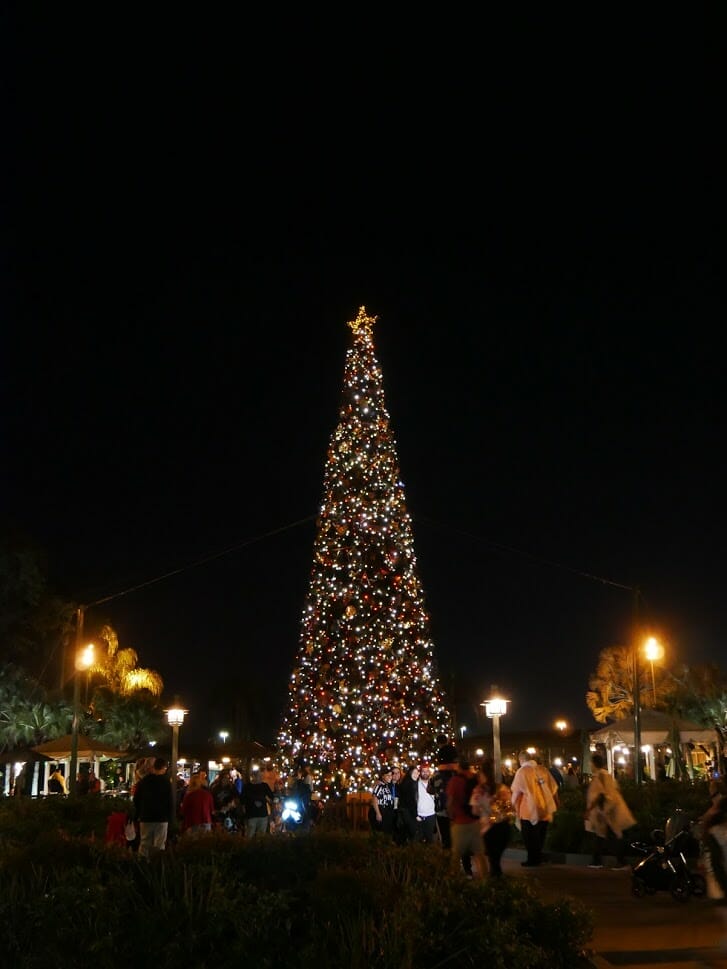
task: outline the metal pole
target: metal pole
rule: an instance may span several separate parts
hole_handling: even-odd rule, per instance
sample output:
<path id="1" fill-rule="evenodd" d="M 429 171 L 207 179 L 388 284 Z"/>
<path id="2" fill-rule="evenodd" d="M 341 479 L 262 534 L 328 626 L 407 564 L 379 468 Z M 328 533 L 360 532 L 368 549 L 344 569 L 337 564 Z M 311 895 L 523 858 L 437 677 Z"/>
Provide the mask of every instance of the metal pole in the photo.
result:
<path id="1" fill-rule="evenodd" d="M 639 588 L 634 588 L 634 618 L 633 641 L 633 694 L 634 716 L 634 777 L 636 785 L 641 785 L 642 781 L 641 752 L 641 724 L 639 670 Z"/>
<path id="2" fill-rule="evenodd" d="M 73 689 L 73 713 L 71 737 L 71 755 L 69 769 L 69 793 L 75 796 L 77 789 L 78 747 L 78 736 L 80 713 L 80 684 L 79 671 L 76 665 L 80 654 L 84 622 L 84 606 L 79 606 L 77 610 L 76 629 L 76 647 L 73 665 L 74 684 Z"/>
<path id="3" fill-rule="evenodd" d="M 170 767 L 171 779 L 171 797 L 170 834 L 172 825 L 175 823 L 176 817 L 177 776 L 178 745 L 179 731 L 179 724 L 175 722 L 172 726 L 172 751 Z"/>
<path id="4" fill-rule="evenodd" d="M 499 784 L 502 780 L 501 763 L 500 728 L 500 717 L 496 715 L 492 717 L 493 727 L 493 757 L 495 782 Z"/>

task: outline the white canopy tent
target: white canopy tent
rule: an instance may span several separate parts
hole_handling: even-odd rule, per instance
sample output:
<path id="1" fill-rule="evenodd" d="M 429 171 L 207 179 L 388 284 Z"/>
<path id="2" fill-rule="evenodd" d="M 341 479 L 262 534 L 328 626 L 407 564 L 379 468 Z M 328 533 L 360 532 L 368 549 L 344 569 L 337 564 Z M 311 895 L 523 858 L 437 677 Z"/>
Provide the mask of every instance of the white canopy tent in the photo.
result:
<path id="1" fill-rule="evenodd" d="M 689 772 L 693 777 L 695 764 L 692 754 L 693 747 L 704 747 L 715 761 L 719 739 L 715 728 L 705 728 L 698 724 L 676 718 L 662 712 L 648 709 L 641 712 L 640 721 L 640 736 L 642 749 L 645 753 L 649 776 L 653 779 L 657 776 L 656 766 L 659 749 L 677 745 L 681 748 L 682 757 Z M 607 750 L 609 772 L 614 773 L 614 757 L 620 747 L 633 748 L 635 739 L 634 730 L 634 720 L 633 716 L 606 725 L 590 735 L 592 744 L 603 744 Z"/>

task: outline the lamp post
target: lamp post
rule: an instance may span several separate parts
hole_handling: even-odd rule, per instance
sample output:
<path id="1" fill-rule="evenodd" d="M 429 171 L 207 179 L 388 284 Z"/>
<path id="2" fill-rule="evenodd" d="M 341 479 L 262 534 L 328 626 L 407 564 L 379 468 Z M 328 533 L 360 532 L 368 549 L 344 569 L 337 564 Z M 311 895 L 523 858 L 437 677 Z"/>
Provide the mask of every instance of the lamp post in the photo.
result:
<path id="1" fill-rule="evenodd" d="M 171 779 L 171 793 L 172 807 L 171 822 L 173 823 L 176 817 L 177 772 L 179 729 L 183 723 L 185 716 L 188 711 L 182 708 L 178 697 L 175 697 L 174 705 L 165 711 L 168 723 L 172 729 L 172 750 L 170 767 Z"/>
<path id="2" fill-rule="evenodd" d="M 654 662 L 663 658 L 664 652 L 663 648 L 656 638 L 652 636 L 646 641 L 644 649 L 646 658 L 650 661 L 651 668 L 653 703 L 654 709 L 656 705 L 656 693 L 654 669 Z"/>
<path id="3" fill-rule="evenodd" d="M 500 717 L 507 713 L 507 705 L 508 701 L 498 696 L 498 689 L 494 684 L 491 688 L 491 698 L 480 705 L 485 707 L 486 716 L 492 720 L 493 730 L 493 754 L 495 779 L 497 783 L 502 779 L 501 764 L 500 733 Z"/>
<path id="4" fill-rule="evenodd" d="M 229 736 L 229 732 L 227 731 L 220 731 L 218 736 L 222 739 L 223 745 L 226 744 L 226 741 Z"/>
<path id="5" fill-rule="evenodd" d="M 69 769 L 69 793 L 74 796 L 77 791 L 78 747 L 79 722 L 80 718 L 80 675 L 83 670 L 87 670 L 93 664 L 94 650 L 94 643 L 89 643 L 84 649 L 77 648 L 74 663 L 73 710 L 71 738 L 71 753 Z M 77 615 L 76 638 L 78 648 L 83 632 L 83 607 L 79 607 Z"/>

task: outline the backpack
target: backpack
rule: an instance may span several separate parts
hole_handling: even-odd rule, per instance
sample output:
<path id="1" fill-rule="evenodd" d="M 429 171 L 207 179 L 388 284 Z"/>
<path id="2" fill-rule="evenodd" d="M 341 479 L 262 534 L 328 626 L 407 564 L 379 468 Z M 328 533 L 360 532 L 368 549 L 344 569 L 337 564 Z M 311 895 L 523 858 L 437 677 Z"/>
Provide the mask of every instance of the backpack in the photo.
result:
<path id="1" fill-rule="evenodd" d="M 446 815 L 447 811 L 446 796 L 446 789 L 448 782 L 454 772 L 450 770 L 439 770 L 433 776 L 430 781 L 429 788 L 429 793 L 434 797 L 435 813 L 441 815 Z"/>

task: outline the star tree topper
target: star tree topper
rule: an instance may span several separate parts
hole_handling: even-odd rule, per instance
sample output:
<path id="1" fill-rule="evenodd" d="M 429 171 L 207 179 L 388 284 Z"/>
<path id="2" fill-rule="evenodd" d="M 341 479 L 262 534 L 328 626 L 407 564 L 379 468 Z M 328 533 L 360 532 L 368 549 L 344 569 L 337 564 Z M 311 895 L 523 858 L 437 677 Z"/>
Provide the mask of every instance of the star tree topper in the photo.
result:
<path id="1" fill-rule="evenodd" d="M 365 306 L 360 306 L 356 320 L 348 321 L 347 325 L 351 328 L 355 336 L 363 335 L 370 338 L 372 335 L 372 329 L 374 322 L 379 318 L 376 316 L 369 316 L 366 312 Z"/>

